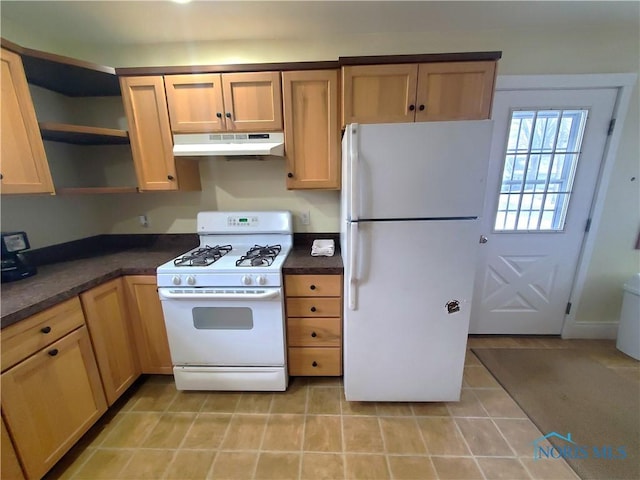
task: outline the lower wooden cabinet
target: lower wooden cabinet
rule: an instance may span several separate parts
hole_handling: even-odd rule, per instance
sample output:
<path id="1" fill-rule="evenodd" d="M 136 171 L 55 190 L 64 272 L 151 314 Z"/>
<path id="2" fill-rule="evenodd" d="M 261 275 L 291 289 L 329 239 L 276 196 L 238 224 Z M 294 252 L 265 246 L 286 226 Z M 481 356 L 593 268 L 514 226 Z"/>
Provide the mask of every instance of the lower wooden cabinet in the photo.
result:
<path id="1" fill-rule="evenodd" d="M 24 476 L 14 448 L 9 435 L 3 419 L 1 425 L 0 450 L 1 457 L 0 470 L 0 475 L 3 480 L 24 480 Z"/>
<path id="2" fill-rule="evenodd" d="M 125 277 L 133 331 L 142 373 L 151 374 L 172 374 L 173 370 L 163 313 L 157 290 L 157 281 L 155 275 Z"/>
<path id="3" fill-rule="evenodd" d="M 340 376 L 342 372 L 342 275 L 285 275 L 285 284 L 287 327 L 288 365 L 289 374 L 293 376 Z"/>
<path id="4" fill-rule="evenodd" d="M 40 350 L 28 353 L 28 357 L 2 373 L 1 377 L 2 397 L 2 412 L 27 478 L 40 479 L 98 419 L 106 411 L 107 406 L 88 332 L 84 325 Z"/>
<path id="5" fill-rule="evenodd" d="M 100 373 L 107 401 L 110 406 L 117 400 L 140 375 L 140 369 L 137 358 L 130 315 L 128 311 L 123 278 L 117 278 L 83 293 L 80 296 Z"/>

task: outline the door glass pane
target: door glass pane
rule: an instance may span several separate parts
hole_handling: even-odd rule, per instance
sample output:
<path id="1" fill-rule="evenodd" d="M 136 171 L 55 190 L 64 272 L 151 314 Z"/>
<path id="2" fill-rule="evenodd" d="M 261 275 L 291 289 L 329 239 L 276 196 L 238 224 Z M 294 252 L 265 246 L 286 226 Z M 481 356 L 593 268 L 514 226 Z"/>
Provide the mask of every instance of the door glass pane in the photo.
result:
<path id="1" fill-rule="evenodd" d="M 195 307 L 192 309 L 193 323 L 195 328 L 199 330 L 249 330 L 253 328 L 253 321 L 252 310 L 247 307 Z"/>
<path id="2" fill-rule="evenodd" d="M 509 130 L 499 198 L 495 219 L 494 231 L 562 231 L 564 227 L 586 122 L 589 110 L 542 109 L 544 110 L 518 110 L 512 112 Z"/>

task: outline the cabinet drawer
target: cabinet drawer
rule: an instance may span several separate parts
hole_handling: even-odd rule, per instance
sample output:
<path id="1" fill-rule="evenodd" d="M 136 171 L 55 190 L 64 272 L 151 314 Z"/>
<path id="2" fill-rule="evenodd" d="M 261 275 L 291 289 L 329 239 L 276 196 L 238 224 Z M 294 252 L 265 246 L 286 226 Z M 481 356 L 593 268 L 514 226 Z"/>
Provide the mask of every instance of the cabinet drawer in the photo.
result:
<path id="1" fill-rule="evenodd" d="M 288 350 L 288 366 L 289 374 L 293 376 L 338 376 L 342 374 L 341 348 L 291 347 Z"/>
<path id="2" fill-rule="evenodd" d="M 342 288 L 342 277 L 339 275 L 287 275 L 285 278 L 285 290 L 287 296 L 317 296 L 321 297 L 340 296 Z"/>
<path id="3" fill-rule="evenodd" d="M 341 346 L 341 318 L 288 318 L 287 323 L 287 344 L 290 346 L 305 346 L 320 347 Z"/>
<path id="4" fill-rule="evenodd" d="M 286 299 L 287 313 L 287 317 L 341 317 L 341 299 L 338 297 L 319 297 L 317 298 L 297 297 Z"/>
<path id="5" fill-rule="evenodd" d="M 0 334 L 2 351 L 1 358 L 3 371 L 9 368 L 30 355 L 54 342 L 70 332 L 84 324 L 84 316 L 78 297 L 74 297 L 68 300 L 19 322 L 3 329 Z"/>

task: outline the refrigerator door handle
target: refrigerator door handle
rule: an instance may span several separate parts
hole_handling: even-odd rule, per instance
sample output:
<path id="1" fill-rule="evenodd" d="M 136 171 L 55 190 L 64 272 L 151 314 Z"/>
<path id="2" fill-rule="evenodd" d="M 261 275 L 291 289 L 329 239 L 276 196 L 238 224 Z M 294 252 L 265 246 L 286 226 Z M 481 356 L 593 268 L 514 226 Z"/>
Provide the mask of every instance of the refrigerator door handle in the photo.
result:
<path id="1" fill-rule="evenodd" d="M 358 244 L 358 223 L 353 222 L 349 224 L 350 232 L 349 241 L 349 277 L 347 285 L 347 304 L 349 309 L 353 311 L 357 309 L 357 278 L 356 274 L 357 264 L 357 257 L 358 253 L 356 248 Z"/>
<path id="2" fill-rule="evenodd" d="M 348 189 L 349 187 L 349 221 L 358 221 L 358 189 L 358 171 L 359 167 L 358 136 L 358 124 L 352 124 L 350 130 L 349 154 L 350 162 L 350 175 Z"/>

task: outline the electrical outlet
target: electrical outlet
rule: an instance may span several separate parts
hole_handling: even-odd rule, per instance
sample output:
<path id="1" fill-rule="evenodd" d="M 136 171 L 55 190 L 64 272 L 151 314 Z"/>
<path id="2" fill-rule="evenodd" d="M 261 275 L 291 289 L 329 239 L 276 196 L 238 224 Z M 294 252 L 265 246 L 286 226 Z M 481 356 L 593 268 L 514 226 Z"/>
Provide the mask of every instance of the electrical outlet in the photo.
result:
<path id="1" fill-rule="evenodd" d="M 142 227 L 149 227 L 149 222 L 148 218 L 146 214 L 144 214 L 137 217 L 139 218 L 139 222 Z"/>
<path id="2" fill-rule="evenodd" d="M 310 211 L 304 211 L 300 213 L 300 223 L 303 225 L 309 225 L 310 223 Z"/>

